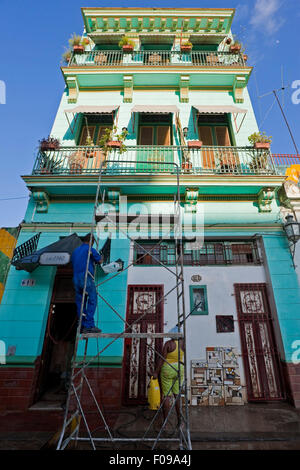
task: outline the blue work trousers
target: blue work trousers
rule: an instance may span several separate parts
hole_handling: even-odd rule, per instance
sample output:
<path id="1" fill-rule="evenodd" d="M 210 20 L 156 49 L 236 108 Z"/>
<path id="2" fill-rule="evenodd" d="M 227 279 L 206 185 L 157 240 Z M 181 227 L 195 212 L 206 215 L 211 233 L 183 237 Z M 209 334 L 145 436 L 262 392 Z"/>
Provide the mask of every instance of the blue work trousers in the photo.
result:
<path id="1" fill-rule="evenodd" d="M 85 328 L 91 328 L 95 327 L 94 316 L 96 310 L 97 304 L 97 294 L 94 281 L 88 274 L 87 278 L 86 291 L 86 296 L 83 307 L 83 313 L 81 326 Z M 78 320 L 80 317 L 81 307 L 83 294 L 84 284 L 84 280 L 85 276 L 84 274 L 81 276 L 77 276 L 73 278 L 73 281 L 75 289 L 75 300 L 77 308 Z"/>

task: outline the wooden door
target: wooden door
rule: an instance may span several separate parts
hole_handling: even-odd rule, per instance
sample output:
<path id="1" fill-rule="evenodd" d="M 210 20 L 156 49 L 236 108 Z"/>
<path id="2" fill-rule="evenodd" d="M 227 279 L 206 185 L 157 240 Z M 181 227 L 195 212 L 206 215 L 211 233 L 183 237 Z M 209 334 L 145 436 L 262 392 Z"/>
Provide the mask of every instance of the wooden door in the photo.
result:
<path id="1" fill-rule="evenodd" d="M 221 167 L 224 172 L 228 172 L 232 173 L 236 168 L 239 163 L 238 153 L 233 151 L 231 144 L 229 132 L 228 128 L 225 126 L 216 126 L 215 129 L 217 144 L 220 147 L 231 147 L 228 149 L 224 148 L 220 149 L 220 161 Z"/>
<path id="2" fill-rule="evenodd" d="M 199 126 L 199 138 L 202 142 L 204 147 L 205 146 L 212 146 L 214 145 L 213 141 L 212 128 L 209 126 Z M 215 168 L 215 164 L 214 151 L 213 149 L 206 149 L 201 151 L 202 155 L 202 168 L 212 169 Z"/>
<path id="3" fill-rule="evenodd" d="M 248 397 L 248 401 L 268 401 L 284 399 L 284 393 L 282 375 L 279 355 L 275 340 L 273 325 L 273 321 L 268 302 L 266 284 L 234 284 L 237 306 L 242 348 L 242 352 L 245 371 Z"/>
<path id="4" fill-rule="evenodd" d="M 125 340 L 123 369 L 124 373 L 123 388 L 123 400 L 124 404 L 147 404 L 147 392 L 150 376 L 154 369 L 158 359 L 156 351 L 162 354 L 162 340 L 150 338 L 145 339 L 134 338 Z M 150 333 L 163 332 L 163 299 L 163 285 L 133 285 L 128 287 L 127 314 L 126 318 L 128 323 L 132 325 L 132 332 L 137 333 L 145 332 Z"/>

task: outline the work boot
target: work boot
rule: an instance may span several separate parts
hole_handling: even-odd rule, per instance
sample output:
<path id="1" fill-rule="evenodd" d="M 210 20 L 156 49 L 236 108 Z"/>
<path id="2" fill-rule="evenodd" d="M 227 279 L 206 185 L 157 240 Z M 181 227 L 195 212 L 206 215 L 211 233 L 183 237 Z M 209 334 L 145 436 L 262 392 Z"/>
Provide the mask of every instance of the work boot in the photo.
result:
<path id="1" fill-rule="evenodd" d="M 88 334 L 101 333 L 102 331 L 102 330 L 96 327 L 92 327 L 88 328 L 83 327 L 81 330 L 81 333 L 84 334 Z"/>

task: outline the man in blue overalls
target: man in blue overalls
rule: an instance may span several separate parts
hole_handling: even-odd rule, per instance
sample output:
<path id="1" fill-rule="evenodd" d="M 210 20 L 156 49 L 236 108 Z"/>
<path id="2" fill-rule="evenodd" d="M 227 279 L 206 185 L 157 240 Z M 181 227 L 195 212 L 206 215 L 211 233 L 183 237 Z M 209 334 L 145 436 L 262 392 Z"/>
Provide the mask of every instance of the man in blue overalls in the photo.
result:
<path id="1" fill-rule="evenodd" d="M 97 294 L 94 280 L 95 264 L 100 264 L 102 261 L 102 257 L 92 246 L 90 256 L 86 286 L 86 293 L 88 298 L 84 300 L 81 328 L 81 333 L 99 333 L 102 331 L 95 326 L 94 317 L 97 305 Z M 74 250 L 71 257 L 71 261 L 73 266 L 73 281 L 75 289 L 75 302 L 76 302 L 78 318 L 80 318 L 82 299 L 83 294 L 86 268 L 87 263 L 90 239 L 92 237 L 91 245 L 93 245 L 95 240 L 92 234 L 87 234 L 82 240 L 82 244 Z"/>

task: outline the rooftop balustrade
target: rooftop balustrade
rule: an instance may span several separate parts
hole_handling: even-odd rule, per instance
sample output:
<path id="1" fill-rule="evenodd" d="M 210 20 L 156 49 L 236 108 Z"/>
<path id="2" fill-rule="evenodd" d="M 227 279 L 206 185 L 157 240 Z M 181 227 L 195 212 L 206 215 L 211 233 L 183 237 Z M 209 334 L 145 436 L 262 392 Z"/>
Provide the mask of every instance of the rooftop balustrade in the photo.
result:
<path id="1" fill-rule="evenodd" d="M 165 66 L 169 67 L 181 65 L 192 66 L 211 66 L 215 67 L 234 66 L 245 67 L 244 55 L 239 52 L 234 53 L 230 52 L 208 51 L 198 51 L 187 53 L 176 51 L 157 50 L 153 51 L 134 51 L 130 53 L 125 53 L 120 50 L 105 50 L 101 51 L 86 51 L 81 54 L 72 54 L 69 64 L 69 66 L 97 66 L 101 67 L 124 66 Z"/>
<path id="2" fill-rule="evenodd" d="M 155 174 L 162 173 L 166 174 L 185 173 L 201 175 L 225 175 L 230 176 L 249 175 L 278 175 L 271 153 L 268 149 L 256 149 L 252 147 L 229 147 L 205 146 L 193 148 L 186 146 L 138 146 L 126 146 L 125 150 L 121 152 L 118 148 L 111 148 L 106 154 L 102 148 L 97 146 L 89 147 L 78 146 L 74 147 L 62 147 L 56 150 L 39 151 L 33 169 L 32 175 L 88 175 L 99 174 L 100 167 L 104 175 L 117 174 Z"/>

